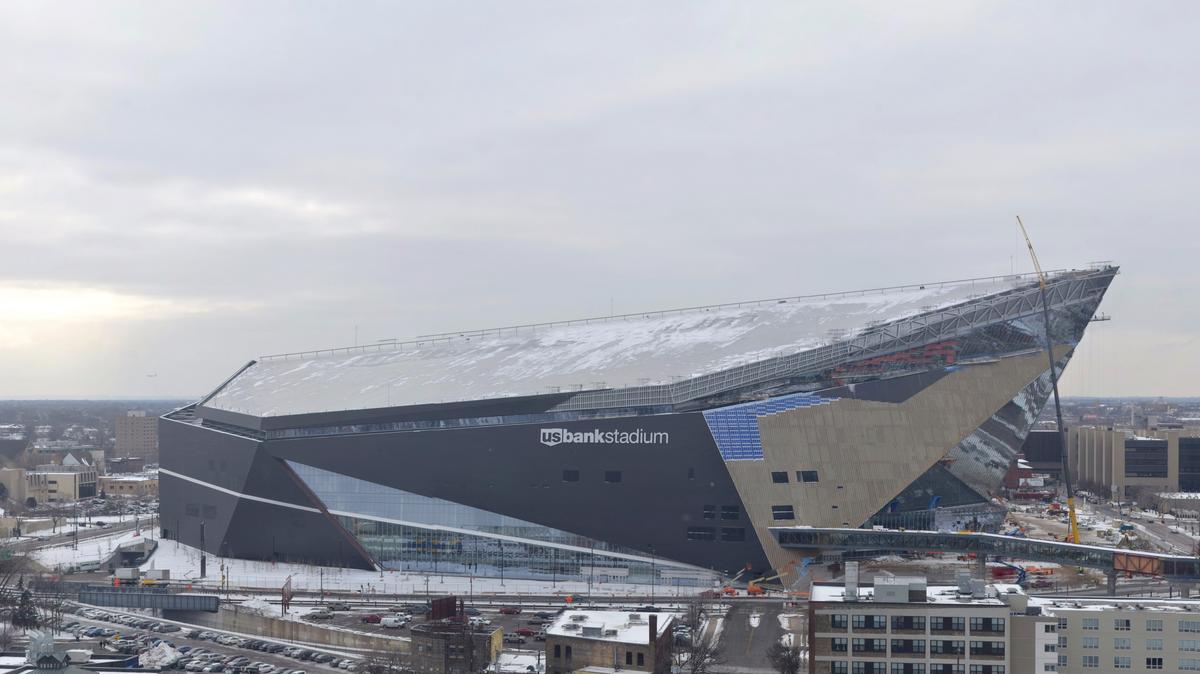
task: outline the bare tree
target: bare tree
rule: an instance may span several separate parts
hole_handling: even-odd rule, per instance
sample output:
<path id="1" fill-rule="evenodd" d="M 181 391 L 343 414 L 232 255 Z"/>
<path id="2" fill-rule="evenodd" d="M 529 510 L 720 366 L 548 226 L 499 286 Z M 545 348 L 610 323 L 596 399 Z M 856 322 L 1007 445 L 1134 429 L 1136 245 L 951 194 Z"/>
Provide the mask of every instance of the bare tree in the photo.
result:
<path id="1" fill-rule="evenodd" d="M 688 605 L 687 610 L 682 619 L 684 625 L 688 628 L 686 634 L 681 634 L 676 637 L 675 650 L 675 671 L 685 674 L 706 674 L 722 661 L 722 655 L 714 639 L 708 639 L 704 633 L 705 615 L 703 607 L 699 602 L 693 602 Z"/>
<path id="2" fill-rule="evenodd" d="M 62 590 L 60 582 L 51 587 L 39 587 L 38 599 L 36 604 L 41 613 L 41 625 L 56 632 L 61 629 L 67 609 L 67 596 Z"/>
<path id="3" fill-rule="evenodd" d="M 14 630 L 9 625 L 5 624 L 0 627 L 0 651 L 8 651 L 13 647 L 16 637 Z"/>
<path id="4" fill-rule="evenodd" d="M 378 649 L 367 652 L 364 657 L 362 667 L 360 671 L 364 674 L 394 674 L 398 672 L 406 671 L 410 669 L 407 659 L 398 646 L 394 648 Z"/>
<path id="5" fill-rule="evenodd" d="M 795 646 L 787 646 L 777 641 L 768 648 L 767 655 L 769 661 L 779 674 L 798 674 L 803 664 L 803 657 L 801 649 Z"/>

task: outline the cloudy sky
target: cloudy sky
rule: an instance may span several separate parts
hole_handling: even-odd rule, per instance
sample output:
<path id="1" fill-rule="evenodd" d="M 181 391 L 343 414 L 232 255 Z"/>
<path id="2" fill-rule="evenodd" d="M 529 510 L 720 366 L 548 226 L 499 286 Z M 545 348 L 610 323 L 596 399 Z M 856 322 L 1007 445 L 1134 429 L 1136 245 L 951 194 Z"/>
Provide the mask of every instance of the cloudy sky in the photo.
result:
<path id="1" fill-rule="evenodd" d="M 1114 260 L 1123 267 L 1102 307 L 1114 320 L 1092 326 L 1064 383 L 1069 394 L 1200 395 L 1200 4 L 1181 3 L 968 3 L 442 2 L 63 3 L 6 1 L 0 11 L 0 397 L 199 396 L 255 355 L 443 331 L 705 303 L 1031 270 L 1017 243 L 1014 214 L 1023 215 L 1047 268 Z"/>

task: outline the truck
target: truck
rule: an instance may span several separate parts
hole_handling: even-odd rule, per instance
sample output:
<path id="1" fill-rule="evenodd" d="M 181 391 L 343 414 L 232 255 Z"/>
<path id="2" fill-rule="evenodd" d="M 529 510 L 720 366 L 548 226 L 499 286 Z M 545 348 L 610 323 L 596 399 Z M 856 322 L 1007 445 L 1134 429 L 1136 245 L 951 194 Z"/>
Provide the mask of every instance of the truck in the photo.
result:
<path id="1" fill-rule="evenodd" d="M 122 581 L 129 580 L 138 580 L 140 577 L 140 570 L 136 567 L 123 567 L 115 569 L 114 574 L 115 578 Z"/>

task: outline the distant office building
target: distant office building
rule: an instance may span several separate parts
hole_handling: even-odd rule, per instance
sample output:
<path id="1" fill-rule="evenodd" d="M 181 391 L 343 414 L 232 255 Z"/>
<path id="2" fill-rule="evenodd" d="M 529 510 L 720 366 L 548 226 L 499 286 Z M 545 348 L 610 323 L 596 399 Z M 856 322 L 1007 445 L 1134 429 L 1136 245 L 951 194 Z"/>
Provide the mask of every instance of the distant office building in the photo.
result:
<path id="1" fill-rule="evenodd" d="M 130 411 L 123 417 L 117 417 L 115 425 L 115 432 L 116 436 L 114 454 L 123 457 L 129 456 L 142 458 L 148 463 L 157 463 L 159 452 L 158 447 L 157 418 L 153 417 L 147 417 L 145 411 Z"/>
<path id="2" fill-rule="evenodd" d="M 671 671 L 671 654 L 673 639 L 671 624 L 674 616 L 669 613 L 634 613 L 618 611 L 574 610 L 567 609 L 546 629 L 546 674 L 568 674 L 582 670 L 592 671 L 603 670 L 611 671 L 630 670 L 662 674 Z"/>
<path id="3" fill-rule="evenodd" d="M 138 457 L 116 457 L 106 460 L 106 472 L 110 474 L 133 474 L 142 473 L 145 469 L 146 464 L 145 459 Z"/>
<path id="4" fill-rule="evenodd" d="M 1200 492 L 1200 429 L 1155 429 L 1133 432 L 1108 428 L 1080 427 L 1069 429 L 1068 447 L 1072 475 L 1080 486 L 1098 491 L 1104 496 L 1122 499 L 1132 498 L 1140 492 Z"/>
<path id="5" fill-rule="evenodd" d="M 496 658 L 502 648 L 502 631 L 497 628 L 474 627 L 461 624 L 431 622 L 414 625 L 410 632 L 411 642 L 411 668 L 417 674 L 474 674 L 485 670 Z"/>
<path id="6" fill-rule="evenodd" d="M 1021 448 L 1021 452 L 1035 473 L 1046 474 L 1057 480 L 1061 474 L 1062 456 L 1062 442 L 1061 435 L 1057 429 L 1035 429 L 1030 432 Z"/>
<path id="7" fill-rule="evenodd" d="M 39 466 L 36 470 L 28 470 L 20 468 L 0 468 L 0 485 L 10 501 L 26 504 L 31 498 L 34 504 L 68 502 L 97 495 L 96 487 L 98 476 L 95 468 L 88 465 L 70 465 L 64 466 L 55 464 Z"/>

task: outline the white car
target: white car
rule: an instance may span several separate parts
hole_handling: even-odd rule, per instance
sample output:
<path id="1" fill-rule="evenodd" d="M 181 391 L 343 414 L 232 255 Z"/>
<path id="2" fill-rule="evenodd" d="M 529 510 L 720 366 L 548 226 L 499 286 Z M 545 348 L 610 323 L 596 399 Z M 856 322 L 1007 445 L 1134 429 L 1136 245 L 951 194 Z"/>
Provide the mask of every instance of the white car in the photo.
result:
<path id="1" fill-rule="evenodd" d="M 390 615 L 382 618 L 380 622 L 380 626 L 387 628 L 401 628 L 406 624 L 408 620 L 406 616 L 398 615 Z"/>

